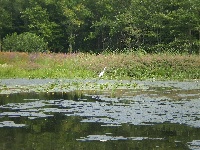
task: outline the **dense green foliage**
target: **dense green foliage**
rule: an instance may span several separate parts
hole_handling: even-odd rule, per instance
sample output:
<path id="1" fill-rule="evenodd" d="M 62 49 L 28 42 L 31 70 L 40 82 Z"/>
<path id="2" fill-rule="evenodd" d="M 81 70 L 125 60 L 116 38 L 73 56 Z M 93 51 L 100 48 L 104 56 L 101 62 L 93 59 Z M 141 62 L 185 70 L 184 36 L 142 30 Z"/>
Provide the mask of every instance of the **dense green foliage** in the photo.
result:
<path id="1" fill-rule="evenodd" d="M 44 40 L 35 34 L 33 33 L 25 32 L 19 35 L 18 35 L 15 33 L 9 36 L 5 36 L 7 37 L 3 40 L 3 49 L 9 51 L 16 51 L 35 52 L 41 52 L 45 51 L 47 47 L 47 43 L 44 42 Z"/>
<path id="2" fill-rule="evenodd" d="M 61 51 L 59 52 L 88 51 L 97 52 L 108 49 L 111 50 L 144 50 L 148 52 L 164 52 L 162 51 L 199 53 L 200 49 L 200 4 L 198 0 L 192 0 L 188 1 L 182 0 L 158 0 L 154 1 L 144 0 L 94 0 L 60 0 L 56 1 L 52 0 L 0 0 L 0 35 L 1 43 L 0 47 L 2 48 L 2 40 L 7 35 L 15 33 L 20 34 L 26 32 L 34 33 L 43 38 L 48 44 L 48 49 L 55 52 Z"/>

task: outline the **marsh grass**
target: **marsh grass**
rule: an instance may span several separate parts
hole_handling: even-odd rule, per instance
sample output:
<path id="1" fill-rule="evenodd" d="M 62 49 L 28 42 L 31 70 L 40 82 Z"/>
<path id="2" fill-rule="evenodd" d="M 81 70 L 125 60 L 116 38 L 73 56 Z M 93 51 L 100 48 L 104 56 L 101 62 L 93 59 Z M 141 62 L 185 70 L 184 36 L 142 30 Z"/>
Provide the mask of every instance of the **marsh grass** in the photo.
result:
<path id="1" fill-rule="evenodd" d="M 98 78 L 98 75 L 106 65 L 107 69 L 103 77 L 105 79 L 148 79 L 152 78 L 162 80 L 173 80 L 196 79 L 200 79 L 200 59 L 199 55 L 167 54 L 147 54 L 125 53 L 111 53 L 95 55 L 96 54 L 88 54 L 78 53 L 74 54 L 52 53 L 29 53 L 7 52 L 0 52 L 0 78 Z"/>

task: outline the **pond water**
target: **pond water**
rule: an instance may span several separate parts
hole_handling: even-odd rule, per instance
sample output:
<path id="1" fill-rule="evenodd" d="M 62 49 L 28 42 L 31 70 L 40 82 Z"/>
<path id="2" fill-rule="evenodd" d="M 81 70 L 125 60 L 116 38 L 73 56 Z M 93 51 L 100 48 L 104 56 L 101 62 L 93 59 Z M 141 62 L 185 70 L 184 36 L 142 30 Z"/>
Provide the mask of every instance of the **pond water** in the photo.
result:
<path id="1" fill-rule="evenodd" d="M 50 149 L 55 150 L 59 149 L 80 150 L 88 149 L 103 150 L 107 149 L 126 150 L 154 150 L 167 150 L 200 149 L 200 86 L 199 82 L 155 82 L 142 82 L 145 88 L 125 89 L 115 89 L 115 91 L 103 90 L 76 90 L 63 92 L 59 91 L 53 92 L 24 92 L 4 94 L 0 94 L 0 150 L 32 149 L 41 150 Z M 137 81 L 140 85 L 141 82 Z"/>

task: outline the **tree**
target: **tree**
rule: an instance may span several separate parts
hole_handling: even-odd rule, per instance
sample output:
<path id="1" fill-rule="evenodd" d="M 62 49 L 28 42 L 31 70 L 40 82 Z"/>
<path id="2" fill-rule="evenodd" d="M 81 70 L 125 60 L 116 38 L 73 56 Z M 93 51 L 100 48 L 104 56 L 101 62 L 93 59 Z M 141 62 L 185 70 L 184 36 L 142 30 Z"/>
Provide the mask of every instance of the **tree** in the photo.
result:
<path id="1" fill-rule="evenodd" d="M 47 10 L 36 4 L 36 5 L 30 8 L 26 8 L 25 10 L 21 12 L 21 18 L 23 19 L 25 26 L 26 31 L 37 34 L 37 35 L 43 37 L 46 42 L 51 43 L 54 39 L 53 32 L 55 27 L 56 29 L 57 25 L 57 24 L 49 20 L 49 16 Z"/>
<path id="2" fill-rule="evenodd" d="M 30 32 L 42 37 L 48 44 L 50 51 L 59 52 L 88 51 L 98 52 L 107 49 L 115 50 L 132 49 L 143 49 L 148 52 L 158 52 L 170 50 L 171 51 L 188 52 L 192 53 L 192 51 L 199 53 L 200 49 L 200 4 L 198 0 L 192 0 L 188 1 L 180 0 L 157 0 L 153 2 L 148 0 L 114 0 L 83 0 L 61 0 L 57 1 L 53 0 L 29 0 L 25 1 L 17 0 L 0 0 L 0 40 L 8 34 L 16 33 L 20 34 L 24 32 Z"/>
<path id="3" fill-rule="evenodd" d="M 19 13 L 22 8 L 22 4 L 24 3 L 18 0 L 0 0 L 0 51 L 1 49 L 2 38 L 6 36 L 8 34 L 14 32 L 19 32 L 17 31 L 21 30 L 21 23 L 20 25 L 21 20 L 17 18 L 19 18 Z"/>
<path id="4" fill-rule="evenodd" d="M 81 1 L 77 0 L 75 1 L 63 1 L 60 4 L 62 8 L 62 12 L 65 18 L 66 19 L 62 20 L 62 24 L 65 28 L 65 32 L 67 33 L 68 37 L 66 40 L 67 40 L 69 45 L 68 47 L 68 51 L 71 52 L 73 51 L 74 47 L 77 47 L 78 49 L 78 46 L 76 46 L 77 38 L 78 36 L 80 41 L 81 40 L 83 42 L 84 37 L 82 37 L 83 33 L 82 35 L 80 31 L 84 28 L 83 27 L 87 28 L 85 26 L 87 18 L 89 18 L 91 14 L 90 10 L 88 10 L 84 4 Z"/>
<path id="5" fill-rule="evenodd" d="M 33 33 L 25 32 L 23 33 L 18 35 L 17 33 L 13 33 L 12 35 L 7 35 L 3 40 L 3 50 L 6 51 L 11 51 L 28 52 L 43 52 L 47 50 L 47 43 L 40 37 Z"/>
<path id="6" fill-rule="evenodd" d="M 4 8 L 0 7 L 0 52 L 2 48 L 1 48 L 2 46 L 2 42 L 1 42 L 2 40 L 2 36 L 3 38 L 11 27 L 11 23 L 12 25 L 11 20 L 12 20 L 10 15 Z"/>

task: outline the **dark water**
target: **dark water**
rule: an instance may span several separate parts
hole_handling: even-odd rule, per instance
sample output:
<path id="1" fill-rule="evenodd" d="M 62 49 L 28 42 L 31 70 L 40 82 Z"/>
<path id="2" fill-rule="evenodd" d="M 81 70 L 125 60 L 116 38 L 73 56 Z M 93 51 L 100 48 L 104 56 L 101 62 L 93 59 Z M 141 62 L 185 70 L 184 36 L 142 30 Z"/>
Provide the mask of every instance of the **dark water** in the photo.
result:
<path id="1" fill-rule="evenodd" d="M 141 90 L 116 90 L 114 95 L 107 91 L 77 91 L 64 93 L 59 92 L 53 93 L 29 93 L 11 94 L 7 95 L 3 94 L 0 95 L 0 150 L 14 150 L 23 149 L 27 150 L 31 149 L 42 150 L 48 149 L 57 150 L 63 149 L 76 150 L 99 150 L 111 149 L 120 150 L 169 150 L 200 149 L 200 89 L 183 89 L 171 87 L 150 87 L 149 89 Z"/>

